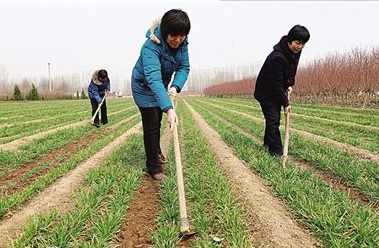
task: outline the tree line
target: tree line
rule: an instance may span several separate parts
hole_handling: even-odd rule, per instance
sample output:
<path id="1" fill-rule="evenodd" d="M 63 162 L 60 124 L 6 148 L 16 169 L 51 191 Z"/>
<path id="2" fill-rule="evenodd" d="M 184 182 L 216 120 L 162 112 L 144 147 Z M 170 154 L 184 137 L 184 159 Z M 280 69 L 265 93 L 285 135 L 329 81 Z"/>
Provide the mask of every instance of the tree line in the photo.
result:
<path id="1" fill-rule="evenodd" d="M 291 99 L 303 103 L 311 103 L 313 104 L 322 103 L 364 107 L 369 106 L 379 106 L 379 47 L 373 47 L 371 48 L 355 48 L 346 53 L 338 53 L 330 54 L 322 58 L 316 59 L 299 68 L 296 78 L 296 82 Z M 229 97 L 253 97 L 254 88 L 255 88 L 256 75 L 237 80 L 225 81 L 219 84 L 208 87 L 204 89 L 203 93 L 208 96 Z"/>

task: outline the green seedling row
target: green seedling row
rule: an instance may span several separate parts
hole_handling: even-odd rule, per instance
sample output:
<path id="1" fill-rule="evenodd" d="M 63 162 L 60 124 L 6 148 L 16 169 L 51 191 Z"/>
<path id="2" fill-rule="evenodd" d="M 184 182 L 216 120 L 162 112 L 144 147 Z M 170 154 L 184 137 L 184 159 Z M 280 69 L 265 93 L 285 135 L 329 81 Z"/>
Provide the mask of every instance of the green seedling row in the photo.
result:
<path id="1" fill-rule="evenodd" d="M 18 167 L 24 163 L 31 161 L 58 148 L 64 147 L 74 141 L 98 131 L 99 130 L 89 125 L 81 126 L 80 127 L 64 129 L 32 141 L 25 145 L 21 146 L 21 152 L 5 151 L 0 150 L 0 176 L 5 175 L 9 170 L 14 169 Z M 110 124 L 123 120 L 127 117 L 137 113 L 137 108 L 133 108 L 126 111 L 109 117 Z"/>
<path id="2" fill-rule="evenodd" d="M 91 110 L 91 105 L 89 99 L 84 100 L 65 100 L 43 101 L 29 101 L 25 102 L 1 101 L 0 104 L 0 116 L 3 121 L 8 117 L 12 117 L 18 115 L 24 117 L 46 116 L 50 116 L 50 114 L 57 115 L 63 112 L 64 113 L 75 111 Z M 112 98 L 108 98 L 107 103 L 108 109 L 113 110 L 113 108 L 118 109 L 122 108 L 125 104 L 129 104 L 133 102 L 132 98 L 118 98 L 116 99 Z"/>
<path id="3" fill-rule="evenodd" d="M 55 114 L 55 118 L 51 118 L 47 120 L 43 120 L 39 122 L 19 122 L 15 125 L 7 126 L 0 128 L 0 144 L 8 143 L 8 142 L 36 133 L 44 131 L 66 125 L 76 122 L 86 120 L 90 121 L 91 115 L 90 109 L 88 112 L 76 112 L 73 110 L 71 110 L 71 113 L 75 113 L 77 114 L 66 115 L 62 115 L 59 111 L 55 112 L 60 115 Z M 107 113 L 113 113 L 119 111 L 121 106 L 116 110 L 112 105 Z M 126 107 L 131 107 L 132 105 L 130 104 Z M 125 107 L 120 109 L 125 110 Z M 110 118 L 113 116 L 111 115 L 108 117 Z M 47 115 L 50 117 L 52 115 Z"/>
<path id="4" fill-rule="evenodd" d="M 186 189 L 186 198 L 189 211 L 190 221 L 192 226 L 198 233 L 192 247 L 250 247 L 248 236 L 248 230 L 242 208 L 238 202 L 237 198 L 233 195 L 231 187 L 217 164 L 204 139 L 201 135 L 199 128 L 190 114 L 187 109 L 182 106 L 182 102 L 178 103 L 178 112 L 180 121 L 179 128 L 179 133 L 182 155 L 182 162 L 184 169 L 184 173 Z M 153 239 L 156 245 L 153 247 L 177 247 L 179 240 L 179 221 L 178 201 L 173 151 L 171 150 L 169 161 L 169 178 L 163 182 L 160 195 L 161 195 L 162 210 L 158 218 L 159 232 L 154 235 Z M 215 236 L 223 239 L 221 244 L 214 241 Z"/>
<path id="5" fill-rule="evenodd" d="M 49 173 L 44 175 L 40 177 L 34 182 L 30 185 L 21 191 L 14 194 L 1 196 L 0 201 L 0 219 L 10 210 L 22 204 L 29 199 L 47 187 L 58 178 L 62 176 L 69 171 L 76 167 L 78 164 L 94 154 L 102 148 L 112 140 L 120 135 L 139 121 L 136 117 L 135 119 L 124 125 L 116 131 L 105 136 L 99 140 L 94 140 L 93 144 L 86 148 L 82 150 L 78 153 L 71 156 L 67 162 L 60 166 L 52 169 Z"/>
<path id="6" fill-rule="evenodd" d="M 57 101 L 42 101 L 22 103 L 14 102 L 0 102 L 0 124 L 6 123 L 7 124 L 15 124 L 37 120 L 42 120 L 46 118 L 56 118 L 60 116 L 75 113 L 82 113 L 86 117 L 91 116 L 91 106 L 89 100 L 69 101 L 65 100 Z M 130 99 L 116 100 L 107 100 L 107 107 L 109 112 L 114 112 L 124 108 L 133 104 Z"/>
<path id="7" fill-rule="evenodd" d="M 289 150 L 289 155 L 292 155 L 301 160 L 311 164 L 311 165 L 327 171 L 353 185 L 359 190 L 370 197 L 374 201 L 379 201 L 379 164 L 375 161 L 359 159 L 346 152 L 335 148 L 330 145 L 316 141 L 310 138 L 302 136 L 293 132 L 290 137 Z M 239 115 L 236 113 L 220 109 L 212 108 L 212 113 L 216 114 L 224 119 L 260 139 L 263 140 L 264 128 L 263 124 L 247 117 Z M 210 114 L 210 108 L 201 103 L 190 101 L 200 112 L 201 114 L 208 115 Z"/>
<path id="8" fill-rule="evenodd" d="M 251 138 L 245 136 L 231 126 L 226 125 L 203 111 L 199 110 L 208 123 L 218 132 L 229 145 L 235 149 L 238 156 L 249 164 L 253 170 L 266 180 L 280 197 L 284 199 L 295 214 L 311 229 L 315 236 L 319 237 L 327 247 L 376 247 L 379 243 L 379 218 L 376 212 L 367 206 L 363 206 L 359 203 L 350 199 L 344 194 L 330 188 L 317 178 L 308 172 L 304 172 L 294 165 L 289 161 L 285 170 L 281 169 L 281 162 L 279 158 L 272 157 L 259 145 Z M 195 105 L 195 109 L 200 109 Z"/>
<path id="9" fill-rule="evenodd" d="M 379 128 L 377 129 L 367 128 L 363 126 L 352 125 L 348 123 L 338 123 L 317 119 L 310 116 L 305 116 L 293 114 L 291 116 L 291 128 L 305 131 L 337 141 L 351 145 L 360 148 L 368 150 L 372 152 L 379 153 L 379 144 L 378 140 L 379 134 Z M 220 101 L 211 100 L 205 102 L 214 102 L 218 105 L 248 114 L 263 120 L 263 116 L 260 109 L 254 107 L 223 103 L 222 106 Z"/>
<path id="10" fill-rule="evenodd" d="M 280 159 L 269 156 L 256 140 L 262 140 L 263 128 L 262 115 L 258 104 L 251 100 L 196 98 L 185 98 L 236 152 L 237 156 L 248 164 L 255 173 L 260 175 L 282 200 L 303 226 L 309 228 L 314 236 L 320 238 L 326 247 L 379 247 L 379 214 L 372 208 L 350 198 L 345 194 L 328 186 L 310 172 L 303 171 L 292 162 L 291 158 L 302 161 L 321 170 L 325 170 L 358 189 L 374 201 L 379 200 L 379 166 L 377 162 L 357 158 L 332 146 L 318 142 L 291 131 L 289 152 L 291 156 L 286 169 L 282 170 Z M 30 220 L 20 237 L 15 240 L 13 247 L 115 247 L 116 239 L 132 197 L 139 183 L 144 160 L 142 135 L 132 135 L 104 164 L 90 172 L 80 189 L 72 195 L 74 205 L 62 213 L 54 212 L 40 215 Z M 179 133 L 184 169 L 187 205 L 191 227 L 198 232 L 190 247 L 253 247 L 243 209 L 218 165 L 192 116 L 182 102 L 178 100 Z M 135 118 L 111 133 L 105 128 L 96 129 L 91 126 L 84 126 L 60 131 L 29 143 L 19 152 L 0 151 L 0 174 L 5 175 L 10 170 L 35 159 L 55 149 L 66 145 L 99 130 L 103 131 L 103 137 L 70 157 L 56 157 L 62 164 L 51 170 L 20 192 L 10 195 L 0 195 L 0 219 L 11 210 L 19 206 L 75 167 L 138 122 L 140 118 Z M 160 186 L 161 211 L 158 218 L 158 231 L 152 235 L 153 247 L 180 247 L 178 199 L 173 148 L 171 147 L 168 157 L 167 173 L 168 177 Z M 341 121 L 359 123 L 359 118 L 376 110 L 358 111 L 328 107 L 310 107 L 307 115 L 321 116 L 316 113 L 328 113 L 322 118 L 332 119 L 334 114 Z M 51 113 L 46 106 L 37 102 L 21 110 L 7 105 L 0 105 L 0 124 L 5 120 L 4 115 L 16 120 L 15 112 L 26 121 L 30 120 L 30 110 L 36 108 L 41 114 L 38 118 L 44 119 L 43 113 Z M 79 102 L 59 101 L 52 107 L 61 115 L 68 109 L 80 109 L 79 105 L 87 105 L 90 112 L 89 100 Z M 292 115 L 293 121 L 298 123 L 308 132 L 323 132 L 326 128 L 321 125 L 313 129 L 314 124 L 308 126 L 306 117 Z M 108 106 L 113 112 L 125 109 L 132 103 L 131 99 L 109 99 Z M 111 116 L 110 125 L 138 112 L 137 108 Z M 52 165 L 45 163 L 23 174 L 24 179 L 36 174 Z M 375 127 L 376 119 L 362 117 L 361 120 Z M 342 130 L 337 136 L 346 132 L 345 128 L 336 126 L 329 130 Z M 306 106 L 299 105 L 298 109 L 308 110 Z M 222 238 L 221 243 L 215 242 L 215 237 Z M 207 102 L 219 105 L 225 109 L 215 107 Z M 359 130 L 354 128 L 352 135 L 358 134 Z M 242 113 L 250 114 L 253 118 L 245 117 Z M 13 185 L 2 185 L 1 190 Z M 232 112 L 226 109 L 233 109 L 241 113 Z M 10 107 L 7 111 L 3 106 Z"/>
<path id="11" fill-rule="evenodd" d="M 327 106 L 317 105 L 309 105 L 299 104 L 295 103 L 291 103 L 292 109 L 294 113 L 305 115 L 312 117 L 317 117 L 337 121 L 349 123 L 379 127 L 379 111 L 375 109 L 367 109 L 347 108 Z M 241 106 L 245 106 L 254 110 L 260 110 L 260 106 L 258 102 L 254 99 L 246 99 L 228 98 L 224 99 L 210 98 L 203 98 L 201 99 L 213 100 L 218 102 L 218 104 L 222 103 L 222 105 L 227 104 L 232 104 Z"/>
<path id="12" fill-rule="evenodd" d="M 23 235 L 14 242 L 12 247 L 105 247 L 110 247 L 121 227 L 124 215 L 138 185 L 140 180 L 144 157 L 142 139 L 141 135 L 131 135 L 123 145 L 108 158 L 106 162 L 97 168 L 90 171 L 79 190 L 73 195 L 74 207 L 63 213 L 59 214 L 55 212 L 38 216 L 29 222 L 24 229 Z"/>

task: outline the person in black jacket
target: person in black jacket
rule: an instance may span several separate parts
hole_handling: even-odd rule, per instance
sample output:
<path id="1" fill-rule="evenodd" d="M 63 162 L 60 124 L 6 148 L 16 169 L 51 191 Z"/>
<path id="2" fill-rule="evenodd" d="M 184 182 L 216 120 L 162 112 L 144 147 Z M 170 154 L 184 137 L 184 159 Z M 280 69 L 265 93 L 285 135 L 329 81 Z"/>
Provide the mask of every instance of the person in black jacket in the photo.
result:
<path id="1" fill-rule="evenodd" d="M 295 78 L 300 56 L 303 48 L 310 37 L 309 32 L 306 27 L 300 25 L 296 25 L 290 29 L 289 34 L 282 37 L 278 44 L 273 47 L 274 50 L 268 55 L 258 75 L 255 87 L 254 97 L 260 104 L 265 120 L 264 147 L 268 148 L 269 153 L 274 156 L 282 156 L 283 150 L 279 129 L 280 123 L 280 117 L 281 105 L 284 109 L 284 114 L 289 114 L 291 107 L 288 98 L 288 94 L 292 92 L 292 87 L 295 83 Z"/>

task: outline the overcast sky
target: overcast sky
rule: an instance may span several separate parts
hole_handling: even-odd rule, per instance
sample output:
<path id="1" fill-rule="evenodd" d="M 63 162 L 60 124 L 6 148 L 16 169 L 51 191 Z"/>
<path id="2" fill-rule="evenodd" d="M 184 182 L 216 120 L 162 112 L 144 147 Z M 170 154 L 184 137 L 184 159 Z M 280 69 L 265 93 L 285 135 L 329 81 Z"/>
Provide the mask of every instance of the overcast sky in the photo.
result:
<path id="1" fill-rule="evenodd" d="M 192 68 L 208 68 L 224 66 L 247 65 L 251 64 L 260 66 L 274 45 L 294 24 L 301 24 L 309 29 L 311 37 L 303 52 L 301 64 L 337 51 L 346 51 L 358 46 L 364 48 L 379 45 L 379 2 L 373 1 L 236 1 L 136 1 L 130 2 L 108 1 L 0 1 L 0 66 L 4 66 L 10 77 L 29 76 L 47 76 L 47 63 L 51 62 L 51 72 L 52 76 L 90 71 L 100 68 L 108 69 L 111 76 L 124 80 L 129 79 L 133 65 L 138 57 L 141 46 L 145 40 L 145 33 L 155 18 L 160 17 L 170 8 L 180 8 L 187 12 L 190 18 L 192 27 L 189 36 L 190 61 Z"/>

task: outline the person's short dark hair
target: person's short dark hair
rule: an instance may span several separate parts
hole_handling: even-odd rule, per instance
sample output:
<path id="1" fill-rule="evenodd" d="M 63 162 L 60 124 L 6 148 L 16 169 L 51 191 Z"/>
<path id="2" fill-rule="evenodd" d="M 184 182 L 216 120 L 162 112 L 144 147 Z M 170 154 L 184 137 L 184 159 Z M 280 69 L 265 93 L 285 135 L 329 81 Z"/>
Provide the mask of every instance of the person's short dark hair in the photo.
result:
<path id="1" fill-rule="evenodd" d="M 287 42 L 291 42 L 295 40 L 297 40 L 305 44 L 309 39 L 310 38 L 310 34 L 307 28 L 303 26 L 299 25 L 294 25 L 296 26 L 292 27 L 287 36 Z"/>
<path id="2" fill-rule="evenodd" d="M 100 71 L 99 69 L 98 75 L 98 79 L 103 82 L 109 81 L 108 74 L 106 70 L 102 69 Z"/>
<path id="3" fill-rule="evenodd" d="M 191 27 L 189 18 L 187 14 L 187 13 L 180 9 L 171 9 L 164 14 L 161 20 L 161 33 L 162 37 L 166 40 L 169 34 L 172 35 L 188 35 Z"/>

